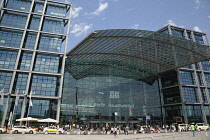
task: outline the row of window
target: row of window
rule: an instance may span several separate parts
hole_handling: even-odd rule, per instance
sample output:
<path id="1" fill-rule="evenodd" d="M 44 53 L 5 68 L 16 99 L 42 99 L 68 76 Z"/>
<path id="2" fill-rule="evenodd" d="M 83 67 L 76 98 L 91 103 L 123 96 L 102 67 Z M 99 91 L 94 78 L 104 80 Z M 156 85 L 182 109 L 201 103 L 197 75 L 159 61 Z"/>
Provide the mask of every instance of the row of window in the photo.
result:
<path id="1" fill-rule="evenodd" d="M 48 96 L 57 96 L 59 86 L 59 82 L 60 78 L 59 77 L 51 76 L 45 76 L 37 75 L 33 74 L 31 82 L 30 87 L 33 92 L 33 94 L 37 95 Z M 13 91 L 12 89 L 13 94 L 17 93 L 24 94 L 25 92 L 28 81 L 28 74 L 18 73 L 17 72 L 13 86 Z M 9 88 L 11 83 L 12 75 L 12 73 L 1 72 L 0 70 L 0 89 L 4 88 L 4 92 L 6 93 L 9 92 Z"/>
<path id="2" fill-rule="evenodd" d="M 66 6 L 61 4 L 57 4 L 50 2 L 48 2 L 47 5 L 45 14 L 55 16 L 62 17 L 66 17 Z M 18 10 L 25 11 L 29 12 L 31 5 L 32 1 L 28 0 L 27 1 L 23 0 L 8 0 L 8 2 L 6 6 L 7 8 L 12 9 Z M 35 1 L 35 2 L 33 6 L 32 12 L 42 14 L 43 9 L 44 5 L 44 2 L 42 1 Z"/>

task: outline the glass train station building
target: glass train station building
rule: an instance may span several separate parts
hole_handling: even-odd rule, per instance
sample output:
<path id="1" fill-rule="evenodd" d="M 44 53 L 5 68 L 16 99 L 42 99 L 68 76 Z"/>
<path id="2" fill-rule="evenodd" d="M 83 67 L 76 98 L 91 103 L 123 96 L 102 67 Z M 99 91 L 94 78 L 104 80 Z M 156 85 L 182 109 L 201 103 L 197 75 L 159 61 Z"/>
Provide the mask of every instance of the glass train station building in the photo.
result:
<path id="1" fill-rule="evenodd" d="M 57 120 L 62 124 L 85 124 L 91 127 L 95 127 L 120 124 L 126 125 L 153 124 L 189 123 L 194 122 L 199 122 L 210 123 L 210 54 L 209 43 L 206 34 L 182 28 L 169 25 L 157 31 L 151 31 L 127 29 L 98 30 L 92 32 L 69 52 L 66 52 L 68 45 L 68 37 L 70 26 L 71 4 L 48 0 L 1 0 L 0 7 L 0 89 L 4 89 L 1 93 L 0 116 L 1 125 L 7 124 L 12 112 L 13 125 L 17 119 L 29 116 L 36 118 L 53 118 Z M 33 106 L 28 103 L 32 100 Z"/>

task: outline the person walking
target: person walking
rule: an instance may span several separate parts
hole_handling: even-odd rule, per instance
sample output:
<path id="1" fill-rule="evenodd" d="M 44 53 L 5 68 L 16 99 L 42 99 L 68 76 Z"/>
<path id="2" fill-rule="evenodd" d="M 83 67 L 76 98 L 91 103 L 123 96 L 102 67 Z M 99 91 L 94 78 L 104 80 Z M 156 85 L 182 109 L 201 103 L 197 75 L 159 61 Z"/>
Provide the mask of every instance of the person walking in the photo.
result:
<path id="1" fill-rule="evenodd" d="M 191 130 L 193 133 L 193 137 L 195 137 L 195 128 L 194 124 L 191 124 L 190 126 Z"/>

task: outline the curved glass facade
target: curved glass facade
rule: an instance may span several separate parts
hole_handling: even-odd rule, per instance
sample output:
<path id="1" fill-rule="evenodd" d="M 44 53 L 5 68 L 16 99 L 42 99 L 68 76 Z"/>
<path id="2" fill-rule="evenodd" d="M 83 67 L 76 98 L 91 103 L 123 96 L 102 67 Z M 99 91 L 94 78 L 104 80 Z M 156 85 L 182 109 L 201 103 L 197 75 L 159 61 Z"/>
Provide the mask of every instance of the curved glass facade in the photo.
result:
<path id="1" fill-rule="evenodd" d="M 65 75 L 63 92 L 61 106 L 61 122 L 64 123 L 72 122 L 73 123 L 85 123 L 89 124 L 96 123 L 131 123 L 137 122 L 145 123 L 146 114 L 152 116 L 152 120 L 156 122 L 162 122 L 161 106 L 159 93 L 158 82 L 156 81 L 153 85 L 149 85 L 143 82 L 130 79 L 110 76 L 104 77 L 87 77 L 82 79 L 76 80 L 66 71 Z M 118 112 L 116 116 L 114 116 L 114 112 Z"/>

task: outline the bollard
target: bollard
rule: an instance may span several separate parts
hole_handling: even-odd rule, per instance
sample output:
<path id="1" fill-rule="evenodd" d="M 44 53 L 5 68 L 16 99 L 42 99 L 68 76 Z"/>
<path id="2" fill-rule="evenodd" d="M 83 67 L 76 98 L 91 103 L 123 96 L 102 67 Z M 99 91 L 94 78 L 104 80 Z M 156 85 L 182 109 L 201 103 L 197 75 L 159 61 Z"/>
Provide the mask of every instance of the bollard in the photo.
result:
<path id="1" fill-rule="evenodd" d="M 57 135 L 61 133 L 57 132 L 56 132 Z"/>
<path id="2" fill-rule="evenodd" d="M 92 134 L 90 133 L 92 132 L 88 131 L 88 135 Z"/>
<path id="3" fill-rule="evenodd" d="M 70 132 L 67 132 L 67 135 L 70 135 Z"/>
<path id="4" fill-rule="evenodd" d="M 37 133 L 37 131 L 34 131 L 34 135 L 38 134 Z"/>
<path id="5" fill-rule="evenodd" d="M 48 132 L 48 131 L 46 131 L 45 133 L 47 136 Z"/>
<path id="6" fill-rule="evenodd" d="M 25 135 L 25 131 L 22 131 L 22 135 Z"/>
<path id="7" fill-rule="evenodd" d="M 135 132 L 134 130 L 134 134 L 137 134 L 136 130 Z"/>

